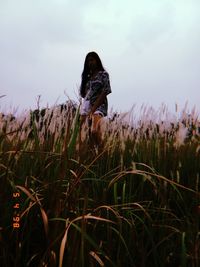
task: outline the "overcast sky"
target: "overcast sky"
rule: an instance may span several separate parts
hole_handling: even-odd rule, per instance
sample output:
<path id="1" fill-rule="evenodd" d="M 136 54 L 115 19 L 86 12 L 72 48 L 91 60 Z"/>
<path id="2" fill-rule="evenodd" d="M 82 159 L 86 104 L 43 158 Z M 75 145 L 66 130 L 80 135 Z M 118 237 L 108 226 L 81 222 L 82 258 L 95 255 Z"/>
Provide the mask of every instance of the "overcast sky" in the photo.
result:
<path id="1" fill-rule="evenodd" d="M 0 0 L 0 95 L 7 95 L 0 99 L 0 109 L 7 110 L 18 108 L 19 110 L 36 108 L 37 102 L 37 96 L 41 95 L 40 105 L 44 107 L 65 102 L 68 96 L 73 100 L 77 101 L 84 61 L 86 54 L 90 51 L 96 51 L 102 60 L 104 66 L 109 73 L 113 93 L 108 96 L 110 109 L 125 111 L 131 108 L 134 103 L 139 106 L 144 103 L 157 108 L 164 102 L 172 111 L 177 103 L 181 108 L 187 101 L 192 108 L 195 104 L 199 110 L 200 95 L 200 0 L 87 0 Z"/>

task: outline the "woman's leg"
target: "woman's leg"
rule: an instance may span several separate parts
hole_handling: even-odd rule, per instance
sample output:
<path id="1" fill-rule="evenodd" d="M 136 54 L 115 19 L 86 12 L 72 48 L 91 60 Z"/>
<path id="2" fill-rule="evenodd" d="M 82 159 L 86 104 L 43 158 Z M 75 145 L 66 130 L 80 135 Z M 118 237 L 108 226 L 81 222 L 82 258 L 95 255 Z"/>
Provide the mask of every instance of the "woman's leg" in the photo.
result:
<path id="1" fill-rule="evenodd" d="M 86 134 L 87 128 L 86 130 L 87 116 L 85 115 L 81 115 L 80 118 L 80 126 L 79 137 L 78 144 L 79 148 L 79 152 L 80 154 L 82 150 L 84 145 L 84 142 L 86 138 Z"/>
<path id="2" fill-rule="evenodd" d="M 92 116 L 91 133 L 91 137 L 92 141 L 94 144 L 95 145 L 99 147 L 101 146 L 102 138 L 101 127 L 100 127 L 102 116 L 99 114 L 93 114 Z"/>

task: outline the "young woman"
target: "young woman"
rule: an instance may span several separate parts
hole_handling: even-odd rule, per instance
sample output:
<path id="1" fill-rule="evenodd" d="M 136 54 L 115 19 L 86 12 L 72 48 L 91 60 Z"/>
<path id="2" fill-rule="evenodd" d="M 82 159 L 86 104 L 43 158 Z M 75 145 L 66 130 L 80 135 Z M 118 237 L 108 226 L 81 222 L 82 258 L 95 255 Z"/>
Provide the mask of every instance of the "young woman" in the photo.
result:
<path id="1" fill-rule="evenodd" d="M 110 85 L 109 74 L 105 70 L 102 64 L 101 60 L 96 52 L 89 52 L 86 56 L 84 64 L 84 68 L 82 74 L 82 79 L 80 89 L 80 94 L 83 99 L 80 111 L 81 117 L 81 126 L 87 119 L 91 126 L 90 131 L 93 139 L 96 139 L 96 142 L 100 142 L 100 138 L 99 127 L 101 118 L 107 115 L 108 110 L 108 106 L 107 95 L 111 93 L 111 89 Z"/>

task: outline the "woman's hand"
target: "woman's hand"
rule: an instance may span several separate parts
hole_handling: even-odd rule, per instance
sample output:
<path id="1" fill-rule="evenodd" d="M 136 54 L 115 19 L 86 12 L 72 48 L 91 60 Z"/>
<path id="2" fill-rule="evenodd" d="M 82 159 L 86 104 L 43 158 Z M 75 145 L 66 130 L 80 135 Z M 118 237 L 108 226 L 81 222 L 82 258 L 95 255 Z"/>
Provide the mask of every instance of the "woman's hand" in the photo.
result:
<path id="1" fill-rule="evenodd" d="M 94 112 L 92 111 L 90 111 L 88 115 L 88 118 L 89 120 L 92 119 L 92 116 Z"/>

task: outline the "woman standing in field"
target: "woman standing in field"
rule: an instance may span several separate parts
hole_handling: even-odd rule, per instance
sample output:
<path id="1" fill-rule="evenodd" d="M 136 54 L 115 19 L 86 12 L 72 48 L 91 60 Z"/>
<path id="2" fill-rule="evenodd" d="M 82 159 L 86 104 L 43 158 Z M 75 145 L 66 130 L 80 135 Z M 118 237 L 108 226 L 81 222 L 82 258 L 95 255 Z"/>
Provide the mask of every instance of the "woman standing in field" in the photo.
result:
<path id="1" fill-rule="evenodd" d="M 103 66 L 100 58 L 96 52 L 89 52 L 86 56 L 84 64 L 84 68 L 82 74 L 82 79 L 80 89 L 80 94 L 83 99 L 81 106 L 80 112 L 81 116 L 81 129 L 83 124 L 88 122 L 90 129 L 91 136 L 94 141 L 98 145 L 101 141 L 100 125 L 102 117 L 107 116 L 108 109 L 108 105 L 107 96 L 111 91 L 109 75 L 105 70 Z"/>

